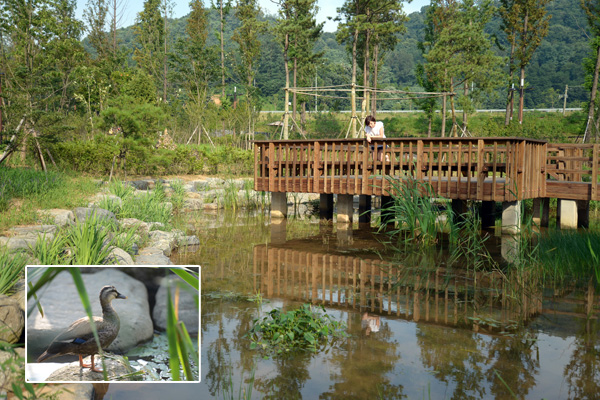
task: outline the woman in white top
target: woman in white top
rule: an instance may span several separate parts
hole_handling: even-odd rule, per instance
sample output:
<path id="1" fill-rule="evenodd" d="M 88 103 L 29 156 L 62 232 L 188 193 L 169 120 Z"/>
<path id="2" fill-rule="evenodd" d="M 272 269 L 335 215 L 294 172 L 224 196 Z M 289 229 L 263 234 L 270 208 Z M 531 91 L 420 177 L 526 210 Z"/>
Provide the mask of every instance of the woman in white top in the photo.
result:
<path id="1" fill-rule="evenodd" d="M 376 138 L 386 138 L 384 131 L 384 126 L 382 121 L 377 122 L 375 117 L 368 115 L 365 120 L 365 133 L 367 141 L 371 143 L 373 137 Z M 372 145 L 370 149 L 375 151 L 374 158 L 378 158 L 381 162 L 383 158 L 383 145 L 378 145 L 376 151 Z M 386 155 L 386 162 L 388 158 Z"/>

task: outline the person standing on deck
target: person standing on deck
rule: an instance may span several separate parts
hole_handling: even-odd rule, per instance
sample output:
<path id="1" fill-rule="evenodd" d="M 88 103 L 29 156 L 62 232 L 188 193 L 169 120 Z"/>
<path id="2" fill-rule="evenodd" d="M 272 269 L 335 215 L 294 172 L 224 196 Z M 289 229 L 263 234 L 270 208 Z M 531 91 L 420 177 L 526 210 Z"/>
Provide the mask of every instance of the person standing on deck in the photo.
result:
<path id="1" fill-rule="evenodd" d="M 383 122 L 379 121 L 379 123 L 374 116 L 368 115 L 365 120 L 365 135 L 368 142 L 371 143 L 373 138 L 386 138 L 384 130 Z M 377 150 L 373 144 L 370 149 L 374 151 L 374 159 L 383 160 L 383 145 L 377 145 Z M 388 157 L 386 155 L 386 161 L 388 161 Z"/>

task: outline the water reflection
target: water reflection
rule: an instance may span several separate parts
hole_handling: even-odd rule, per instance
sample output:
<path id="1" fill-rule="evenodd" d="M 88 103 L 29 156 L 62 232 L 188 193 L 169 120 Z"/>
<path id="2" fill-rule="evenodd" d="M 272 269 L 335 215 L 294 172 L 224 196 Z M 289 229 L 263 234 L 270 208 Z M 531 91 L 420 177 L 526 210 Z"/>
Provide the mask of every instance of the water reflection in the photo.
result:
<path id="1" fill-rule="evenodd" d="M 220 397 L 252 387 L 253 398 L 457 398 L 595 398 L 600 391 L 600 347 L 597 322 L 598 298 L 592 288 L 544 288 L 534 279 L 504 270 L 485 272 L 450 268 L 445 264 L 446 254 L 437 250 L 420 255 L 400 256 L 386 252 L 385 246 L 366 231 L 338 232 L 337 226 L 291 221 L 279 227 L 279 236 L 273 240 L 272 227 L 263 221 L 246 220 L 220 229 L 197 231 L 204 245 L 197 254 L 180 255 L 173 260 L 180 264 L 199 264 L 203 265 L 202 334 L 202 379 L 194 395 L 199 398 Z M 287 359 L 265 360 L 249 349 L 249 341 L 244 336 L 255 318 L 263 316 L 274 307 L 294 307 L 304 302 L 323 304 L 335 319 L 346 321 L 351 337 L 322 353 L 298 355 Z M 366 312 L 367 317 L 379 318 L 379 330 L 371 329 L 368 335 L 362 324 Z M 260 293 L 264 300 L 262 305 L 248 301 L 246 297 Z"/>

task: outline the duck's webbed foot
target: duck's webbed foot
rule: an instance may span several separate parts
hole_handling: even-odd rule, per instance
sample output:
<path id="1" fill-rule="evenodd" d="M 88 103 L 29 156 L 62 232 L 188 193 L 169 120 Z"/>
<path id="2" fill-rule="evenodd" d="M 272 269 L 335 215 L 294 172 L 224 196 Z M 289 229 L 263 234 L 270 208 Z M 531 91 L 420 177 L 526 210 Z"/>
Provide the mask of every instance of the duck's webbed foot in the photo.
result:
<path id="1" fill-rule="evenodd" d="M 95 367 L 94 359 L 94 355 L 91 355 L 91 360 L 90 364 L 85 364 L 83 363 L 83 359 L 81 355 L 79 355 L 80 367 L 83 368 L 89 368 L 94 372 L 98 372 L 102 373 L 104 371 Z"/>

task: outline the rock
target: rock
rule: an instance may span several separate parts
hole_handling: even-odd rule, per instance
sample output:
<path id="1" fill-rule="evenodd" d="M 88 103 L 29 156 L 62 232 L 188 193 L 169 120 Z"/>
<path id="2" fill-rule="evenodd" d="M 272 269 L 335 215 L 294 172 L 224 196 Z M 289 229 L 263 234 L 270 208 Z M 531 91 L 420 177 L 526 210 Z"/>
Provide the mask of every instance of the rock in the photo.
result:
<path id="1" fill-rule="evenodd" d="M 79 365 L 79 361 L 75 361 L 53 372 L 46 380 L 49 382 L 74 381 L 103 381 L 103 374 L 100 372 L 95 372 L 88 368 L 81 368 Z M 120 376 L 135 372 L 134 370 L 128 367 L 122 359 L 111 357 L 104 357 L 108 380 L 114 380 Z M 102 360 L 96 355 L 94 360 L 97 368 L 102 369 Z M 91 357 L 86 357 L 84 360 L 84 364 L 89 364 L 91 361 Z M 141 376 L 140 378 L 136 380 L 141 380 Z M 135 380 L 131 378 L 130 380 Z"/>
<path id="2" fill-rule="evenodd" d="M 0 364 L 3 368 L 0 368 L 0 392 L 12 392 L 12 383 L 14 382 L 18 384 L 22 382 L 23 378 L 22 377 L 24 366 L 25 348 L 15 348 L 14 351 L 0 351 Z"/>
<path id="3" fill-rule="evenodd" d="M 29 225 L 31 226 L 15 227 L 8 229 L 12 236 L 25 237 L 29 237 L 36 238 L 40 235 L 47 234 L 53 234 L 58 230 L 57 226 L 53 225 Z"/>
<path id="4" fill-rule="evenodd" d="M 83 222 L 88 219 L 91 215 L 95 215 L 99 220 L 106 220 L 113 221 L 118 224 L 118 221 L 114 213 L 110 211 L 97 207 L 78 207 L 74 209 L 74 213 L 77 221 Z"/>
<path id="5" fill-rule="evenodd" d="M 139 255 L 135 259 L 135 265 L 173 265 L 169 258 L 165 255 L 162 249 L 153 248 L 146 248 L 141 250 Z M 154 252 L 146 252 L 150 249 Z"/>
<path id="6" fill-rule="evenodd" d="M 127 182 L 136 189 L 145 191 L 149 190 L 149 182 L 147 181 L 141 180 L 137 180 L 139 181 L 135 181 Z"/>
<path id="7" fill-rule="evenodd" d="M 109 205 L 114 206 L 115 202 L 118 207 L 122 206 L 123 200 L 118 196 L 111 194 L 99 193 L 93 196 L 92 201 L 88 203 L 88 207 L 101 206 L 107 204 L 111 204 Z"/>
<path id="8" fill-rule="evenodd" d="M 9 297 L 16 302 L 21 310 L 25 313 L 25 281 L 22 277 L 13 287 L 14 294 Z M 27 265 L 38 265 L 36 264 L 32 264 L 30 259 Z"/>
<path id="9" fill-rule="evenodd" d="M 207 210 L 218 210 L 219 208 L 219 204 L 215 203 L 206 203 L 208 204 L 204 204 L 204 209 Z"/>
<path id="10" fill-rule="evenodd" d="M 186 198 L 184 201 L 183 210 L 186 211 L 194 211 L 203 209 L 204 205 L 204 202 L 202 198 Z"/>
<path id="11" fill-rule="evenodd" d="M 39 398 L 55 398 L 52 396 L 61 400 L 94 400 L 94 385 L 90 383 L 76 383 L 74 384 L 56 384 L 44 386 L 39 393 Z"/>
<path id="12" fill-rule="evenodd" d="M 125 300 L 117 299 L 112 302 L 113 306 L 120 318 L 121 326 L 117 337 L 107 350 L 115 352 L 125 352 L 138 344 L 149 340 L 154 332 L 148 303 L 147 292 L 144 285 L 116 268 L 103 268 L 100 272 L 82 275 L 91 302 L 93 314 L 98 317 L 102 314 L 98 296 L 101 288 L 106 285 L 112 284 L 123 294 L 129 297 Z M 28 355 L 35 359 L 42 353 L 53 339 L 73 322 L 86 315 L 69 271 L 59 273 L 46 290 L 39 293 L 39 298 L 44 307 L 44 318 L 40 314 L 36 307 L 28 318 L 28 333 L 27 337 Z"/>
<path id="13" fill-rule="evenodd" d="M 199 309 L 197 303 L 198 291 L 193 289 L 189 285 L 176 275 L 172 275 L 162 280 L 156 296 L 156 303 L 153 312 L 153 316 L 156 327 L 162 330 L 166 330 L 167 304 L 167 285 L 171 283 L 171 296 L 174 296 L 174 285 L 179 284 L 181 288 L 179 292 L 179 310 L 178 312 L 179 320 L 184 322 L 187 329 L 190 334 L 198 334 L 199 330 Z"/>
<path id="14" fill-rule="evenodd" d="M 17 343 L 19 340 L 23 331 L 25 324 L 24 312 L 21 307 L 18 301 L 12 298 L 0 294 L 0 340 L 10 343 Z"/>
<path id="15" fill-rule="evenodd" d="M 201 193 L 191 192 L 187 192 L 185 195 L 186 198 L 189 199 L 203 199 L 203 195 Z"/>
<path id="16" fill-rule="evenodd" d="M 106 264 L 113 265 L 115 264 L 120 265 L 134 265 L 134 261 L 129 253 L 122 249 L 117 247 L 113 247 L 110 252 L 109 256 L 107 258 Z"/>
<path id="17" fill-rule="evenodd" d="M 149 231 L 153 231 L 157 230 L 164 229 L 165 225 L 163 223 L 159 222 L 148 222 L 148 229 Z"/>
<path id="18" fill-rule="evenodd" d="M 120 220 L 121 227 L 125 229 L 129 229 L 135 227 L 133 226 L 137 226 L 137 233 L 142 234 L 147 234 L 149 230 L 149 228 L 148 223 L 145 222 L 138 219 L 132 218 L 125 218 Z"/>
<path id="19" fill-rule="evenodd" d="M 199 245 L 200 241 L 198 237 L 194 235 L 190 236 L 186 236 L 180 237 L 178 243 L 179 247 L 190 246 Z"/>
<path id="20" fill-rule="evenodd" d="M 13 237 L 9 238 L 5 237 L 0 237 L 0 246 L 6 246 L 9 252 L 13 252 L 21 250 L 25 250 L 28 251 L 35 246 L 37 239 L 31 238 L 25 238 Z"/>
<path id="21" fill-rule="evenodd" d="M 59 209 L 48 209 L 46 210 L 40 210 L 39 213 L 42 218 L 46 218 L 50 220 L 54 224 L 60 227 L 67 225 L 73 224 L 75 222 L 75 218 L 74 214 L 71 210 Z"/>

